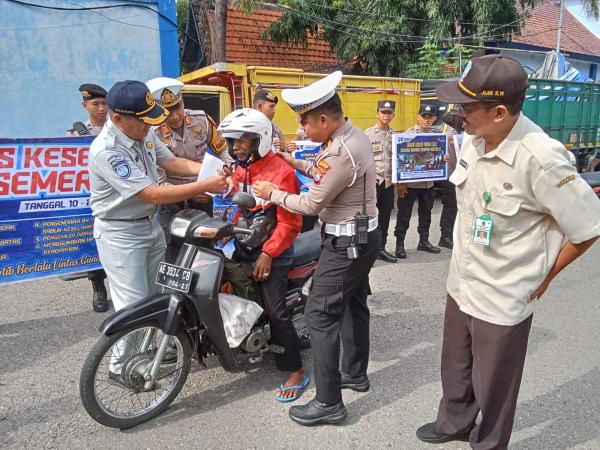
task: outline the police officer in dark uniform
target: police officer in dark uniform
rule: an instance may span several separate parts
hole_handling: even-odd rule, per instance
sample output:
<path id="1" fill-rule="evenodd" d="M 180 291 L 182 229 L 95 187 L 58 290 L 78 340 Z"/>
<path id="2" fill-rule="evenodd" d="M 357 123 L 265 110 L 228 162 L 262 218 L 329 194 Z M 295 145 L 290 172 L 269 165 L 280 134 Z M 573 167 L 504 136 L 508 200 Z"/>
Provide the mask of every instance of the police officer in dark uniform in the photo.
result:
<path id="1" fill-rule="evenodd" d="M 438 246 L 453 249 L 453 229 L 457 214 L 457 208 L 456 187 L 448 179 L 440 182 L 442 189 L 442 210 L 440 218 L 440 224 L 441 236 Z M 448 128 L 450 146 L 454 147 L 454 136 L 461 134 L 464 130 L 462 117 L 456 106 L 443 115 L 442 119 Z M 448 153 L 450 157 L 448 163 L 448 177 L 452 176 L 457 164 L 457 153 L 454 148 L 450 148 Z"/>
<path id="2" fill-rule="evenodd" d="M 68 130 L 69 136 L 81 136 L 98 135 L 103 127 L 108 113 L 108 109 L 105 99 L 107 91 L 99 85 L 87 83 L 81 85 L 79 88 L 83 98 L 82 103 L 84 108 L 88 113 L 89 117 L 85 122 L 74 122 L 72 128 Z M 87 272 L 87 277 L 92 282 L 93 292 L 92 307 L 95 312 L 106 312 L 108 308 L 107 292 L 105 287 L 104 280 L 107 277 L 103 269 Z"/>
<path id="3" fill-rule="evenodd" d="M 294 167 L 315 180 L 307 193 L 296 195 L 280 190 L 272 183 L 258 180 L 253 186 L 253 194 L 298 214 L 318 215 L 322 226 L 322 251 L 305 311 L 306 322 L 311 338 L 317 396 L 305 405 L 292 407 L 289 412 L 290 417 L 299 424 L 338 423 L 345 419 L 347 412 L 342 400 L 341 389 L 348 388 L 365 393 L 370 387 L 367 371 L 369 355 L 369 310 L 366 299 L 369 294 L 369 272 L 380 250 L 378 223 L 375 162 L 368 137 L 344 118 L 340 99 L 335 90 L 342 77 L 341 71 L 334 73 L 304 88 L 282 90 L 282 97 L 301 118 L 301 122 L 310 140 L 324 143 L 314 162 L 295 160 L 286 151 L 279 154 Z M 343 347 L 340 373 L 340 340 Z"/>

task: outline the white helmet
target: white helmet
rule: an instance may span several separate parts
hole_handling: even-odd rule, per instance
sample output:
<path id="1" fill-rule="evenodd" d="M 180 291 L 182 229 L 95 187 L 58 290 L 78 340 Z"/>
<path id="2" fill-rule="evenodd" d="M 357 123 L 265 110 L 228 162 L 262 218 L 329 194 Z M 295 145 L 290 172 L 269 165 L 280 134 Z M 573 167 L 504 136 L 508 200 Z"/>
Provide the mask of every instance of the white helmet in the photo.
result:
<path id="1" fill-rule="evenodd" d="M 242 108 L 227 115 L 221 122 L 217 130 L 223 138 L 227 139 L 229 155 L 243 167 L 247 167 L 250 162 L 250 157 L 245 161 L 239 161 L 233 152 L 232 144 L 232 140 L 239 139 L 245 135 L 250 135 L 254 139 L 252 151 L 251 155 L 254 156 L 254 160 L 258 160 L 265 156 L 271 151 L 272 145 L 272 125 L 269 119 L 260 111 L 250 108 Z"/>

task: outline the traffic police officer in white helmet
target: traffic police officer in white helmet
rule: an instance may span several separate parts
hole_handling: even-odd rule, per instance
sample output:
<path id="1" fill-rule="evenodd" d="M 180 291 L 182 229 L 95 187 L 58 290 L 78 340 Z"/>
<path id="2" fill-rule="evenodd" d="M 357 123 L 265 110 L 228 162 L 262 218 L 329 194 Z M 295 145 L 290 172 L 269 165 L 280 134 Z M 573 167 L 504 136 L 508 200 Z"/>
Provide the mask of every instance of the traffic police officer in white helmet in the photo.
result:
<path id="1" fill-rule="evenodd" d="M 366 299 L 369 294 L 369 272 L 378 254 L 380 246 L 376 201 L 376 173 L 374 159 L 369 138 L 344 118 L 340 97 L 335 93 L 342 76 L 341 72 L 336 72 L 304 88 L 282 90 L 282 97 L 300 117 L 301 123 L 312 142 L 324 142 L 314 162 L 296 160 L 287 152 L 278 153 L 296 169 L 313 178 L 313 183 L 307 193 L 296 195 L 279 190 L 273 183 L 258 181 L 253 184 L 255 194 L 281 207 L 300 214 L 318 215 L 322 226 L 322 251 L 306 307 L 306 320 L 311 339 L 317 397 L 305 405 L 292 407 L 289 412 L 290 417 L 299 424 L 338 423 L 346 418 L 347 412 L 342 400 L 341 389 L 346 388 L 362 392 L 368 391 L 370 384 L 366 373 L 369 359 L 369 310 Z M 340 372 L 340 340 L 343 347 Z"/>

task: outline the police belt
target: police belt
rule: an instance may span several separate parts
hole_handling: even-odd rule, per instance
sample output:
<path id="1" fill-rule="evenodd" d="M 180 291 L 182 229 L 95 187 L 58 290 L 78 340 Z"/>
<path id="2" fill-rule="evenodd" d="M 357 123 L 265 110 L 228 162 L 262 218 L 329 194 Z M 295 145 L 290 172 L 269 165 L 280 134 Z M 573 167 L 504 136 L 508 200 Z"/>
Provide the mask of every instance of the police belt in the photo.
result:
<path id="1" fill-rule="evenodd" d="M 155 217 L 157 213 L 155 213 L 139 218 L 131 219 L 103 218 L 99 217 L 101 220 L 106 221 L 117 221 L 134 222 L 150 221 Z"/>
<path id="2" fill-rule="evenodd" d="M 355 227 L 354 223 L 338 224 L 323 223 L 322 230 L 325 234 L 333 235 L 337 237 L 342 236 L 355 236 Z M 378 218 L 371 218 L 368 223 L 368 232 L 374 231 L 378 226 Z"/>

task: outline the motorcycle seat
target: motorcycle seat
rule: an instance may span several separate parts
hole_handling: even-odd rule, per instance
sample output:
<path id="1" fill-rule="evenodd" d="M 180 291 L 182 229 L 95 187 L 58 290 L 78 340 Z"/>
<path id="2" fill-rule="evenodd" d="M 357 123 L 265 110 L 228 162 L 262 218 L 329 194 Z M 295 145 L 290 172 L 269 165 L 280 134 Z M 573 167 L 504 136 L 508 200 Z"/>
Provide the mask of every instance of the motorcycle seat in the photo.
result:
<path id="1" fill-rule="evenodd" d="M 319 257 L 321 246 L 321 237 L 319 229 L 312 229 L 314 230 L 307 231 L 298 235 L 294 242 L 294 254 L 293 263 L 294 267 L 298 267 L 313 261 Z"/>
<path id="2" fill-rule="evenodd" d="M 581 174 L 582 178 L 593 188 L 595 188 L 600 187 L 600 172 L 586 172 Z"/>

